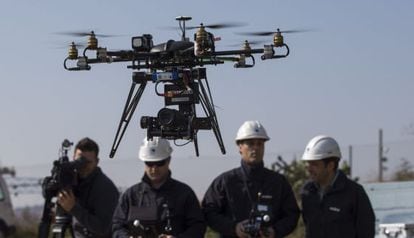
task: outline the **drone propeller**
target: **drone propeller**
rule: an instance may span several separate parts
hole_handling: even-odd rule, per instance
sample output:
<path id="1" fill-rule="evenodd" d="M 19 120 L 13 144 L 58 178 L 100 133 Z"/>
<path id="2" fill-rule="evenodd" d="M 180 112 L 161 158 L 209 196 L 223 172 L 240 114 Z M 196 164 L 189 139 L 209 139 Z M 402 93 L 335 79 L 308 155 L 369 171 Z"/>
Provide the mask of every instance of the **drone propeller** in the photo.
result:
<path id="1" fill-rule="evenodd" d="M 264 42 L 266 41 L 258 40 L 246 40 L 240 43 L 228 45 L 230 47 L 235 47 L 242 46 L 246 44 L 246 42 L 250 45 L 258 45 L 266 43 Z"/>
<path id="2" fill-rule="evenodd" d="M 115 35 L 101 34 L 97 34 L 93 31 L 88 32 L 84 31 L 68 31 L 66 32 L 57 32 L 56 34 L 62 35 L 66 35 L 78 37 L 90 36 L 101 37 L 116 37 L 120 35 Z"/>
<path id="3" fill-rule="evenodd" d="M 298 33 L 307 32 L 310 30 L 288 30 L 280 31 L 278 27 L 277 31 L 271 31 L 253 32 L 243 32 L 235 33 L 240 35 L 257 36 L 267 36 L 272 35 L 278 33 Z"/>
<path id="4" fill-rule="evenodd" d="M 236 22 L 229 22 L 227 23 L 215 24 L 205 25 L 202 23 L 198 26 L 189 26 L 185 28 L 190 29 L 195 29 L 199 28 L 203 26 L 204 28 L 217 29 L 228 28 L 235 27 L 239 27 L 247 25 L 248 24 Z"/>
<path id="5" fill-rule="evenodd" d="M 52 48 L 57 49 L 67 49 L 69 47 L 73 47 L 73 46 L 77 48 L 85 48 L 87 45 L 84 43 L 70 42 L 72 43 L 66 44 L 58 44 L 58 46 Z"/>

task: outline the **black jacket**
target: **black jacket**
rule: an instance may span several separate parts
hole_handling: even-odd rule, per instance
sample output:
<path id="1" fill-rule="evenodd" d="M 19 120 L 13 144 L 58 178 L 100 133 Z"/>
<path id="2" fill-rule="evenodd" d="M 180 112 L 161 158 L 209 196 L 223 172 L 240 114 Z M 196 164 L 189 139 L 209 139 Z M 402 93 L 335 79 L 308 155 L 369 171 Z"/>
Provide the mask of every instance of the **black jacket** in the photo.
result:
<path id="1" fill-rule="evenodd" d="M 321 200 L 318 192 L 318 188 L 315 183 L 310 181 L 305 184 L 301 193 L 302 200 L 303 218 L 306 228 L 306 238 L 373 238 L 375 235 L 375 216 L 368 197 L 362 186 L 349 179 L 339 170 L 337 177 L 332 186 L 327 191 Z"/>
<path id="2" fill-rule="evenodd" d="M 74 225 L 75 237 L 86 237 L 107 238 L 111 238 L 111 231 L 110 227 L 112 215 L 118 201 L 119 193 L 113 182 L 103 173 L 98 166 L 87 178 L 80 180 L 78 185 L 74 188 L 74 192 L 76 199 L 76 204 L 69 213 L 74 216 Z"/>
<path id="3" fill-rule="evenodd" d="M 113 233 L 113 237 L 119 238 L 123 237 L 127 237 L 135 231 L 130 227 L 136 219 L 146 227 L 155 227 L 157 234 L 167 233 L 165 230 L 169 220 L 172 231 L 169 233 L 179 238 L 200 238 L 204 237 L 206 226 L 203 215 L 201 211 L 200 204 L 194 192 L 188 185 L 173 179 L 169 176 L 167 180 L 158 190 L 151 187 L 148 177 L 145 174 L 142 181 L 126 190 L 122 195 L 113 217 L 113 223 L 112 227 Z M 143 237 L 153 237 L 148 234 Z M 167 209 L 169 214 L 167 216 Z"/>
<path id="4" fill-rule="evenodd" d="M 236 237 L 235 231 L 235 227 L 238 222 L 248 219 L 252 208 L 257 202 L 258 192 L 267 197 L 270 202 L 269 206 L 272 211 L 273 222 L 272 227 L 274 228 L 276 237 L 284 237 L 293 231 L 296 226 L 300 213 L 291 187 L 285 177 L 271 170 L 264 168 L 263 164 L 257 167 L 253 168 L 247 165 L 242 161 L 242 166 L 223 173 L 214 180 L 208 189 L 202 203 L 203 211 L 207 220 L 208 225 L 224 237 Z"/>

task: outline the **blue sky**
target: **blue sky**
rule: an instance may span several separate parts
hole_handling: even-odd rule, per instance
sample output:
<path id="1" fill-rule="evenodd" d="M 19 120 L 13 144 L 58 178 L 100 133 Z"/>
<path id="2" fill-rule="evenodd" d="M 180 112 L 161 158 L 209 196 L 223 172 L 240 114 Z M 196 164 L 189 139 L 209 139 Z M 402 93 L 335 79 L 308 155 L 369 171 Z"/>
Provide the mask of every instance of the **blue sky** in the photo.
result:
<path id="1" fill-rule="evenodd" d="M 238 151 L 233 141 L 238 127 L 246 120 L 261 120 L 271 138 L 266 147 L 268 158 L 289 151 L 299 153 L 313 136 L 323 133 L 335 137 L 344 148 L 350 145 L 374 145 L 377 141 L 378 128 L 383 128 L 385 141 L 408 141 L 405 151 L 412 148 L 414 134 L 404 130 L 414 123 L 414 112 L 412 108 L 414 85 L 413 79 L 414 27 L 413 2 L 408 0 L 329 1 L 325 0 L 304 1 L 186 1 L 105 1 L 101 0 L 60 2 L 51 0 L 31 1 L 26 0 L 14 1 L 2 1 L 0 28 L 0 107 L 2 112 L 0 127 L 0 160 L 2 165 L 13 166 L 49 165 L 57 157 L 60 144 L 66 138 L 76 141 L 86 136 L 93 138 L 101 145 L 101 161 L 109 160 L 108 156 L 131 81 L 131 70 L 126 68 L 126 64 L 94 65 L 90 72 L 68 72 L 63 69 L 67 48 L 59 49 L 72 41 L 86 43 L 86 38 L 57 35 L 56 32 L 94 30 L 98 33 L 124 35 L 120 37 L 99 39 L 101 44 L 109 49 L 129 49 L 131 36 L 151 33 L 156 44 L 171 39 L 179 40 L 179 31 L 162 29 L 166 26 L 176 26 L 175 16 L 188 15 L 194 18 L 188 25 L 208 24 L 233 21 L 248 23 L 246 27 L 211 31 L 223 40 L 217 43 L 218 49 L 230 49 L 227 45 L 242 42 L 247 38 L 233 33 L 242 31 L 263 31 L 305 29 L 312 31 L 285 35 L 285 40 L 292 52 L 287 59 L 263 61 L 256 57 L 256 67 L 249 69 L 236 69 L 230 64 L 208 67 L 207 72 L 227 152 L 226 157 L 221 154 L 212 132 L 199 132 L 200 161 L 211 160 L 212 176 L 220 170 L 237 164 Z M 162 105 L 162 100 L 154 95 L 153 85 L 148 86 L 116 155 L 115 161 L 131 160 L 137 157 L 139 145 L 145 134 L 138 122 L 141 115 L 155 115 Z M 194 156 L 193 145 L 174 148 L 177 159 L 176 167 L 192 170 L 204 164 L 186 160 Z M 374 157 L 362 166 L 364 170 L 376 166 Z M 224 163 L 225 158 L 233 158 L 229 165 Z M 123 173 L 121 168 L 113 174 Z M 271 37 L 261 39 L 271 42 Z M 405 156 L 413 154 L 412 149 Z"/>

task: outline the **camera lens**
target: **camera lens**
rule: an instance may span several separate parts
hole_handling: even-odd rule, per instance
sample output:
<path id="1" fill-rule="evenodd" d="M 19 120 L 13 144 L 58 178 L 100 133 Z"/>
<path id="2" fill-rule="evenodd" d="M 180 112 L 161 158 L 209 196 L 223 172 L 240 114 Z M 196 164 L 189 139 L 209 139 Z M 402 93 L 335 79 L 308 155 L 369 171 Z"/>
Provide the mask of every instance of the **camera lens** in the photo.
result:
<path id="1" fill-rule="evenodd" d="M 167 127 L 185 127 L 186 125 L 186 121 L 184 115 L 178 111 L 173 109 L 166 108 L 162 108 L 158 113 L 158 120 L 160 124 L 161 125 Z"/>
<path id="2" fill-rule="evenodd" d="M 142 116 L 140 121 L 140 125 L 142 129 L 148 128 L 149 123 L 150 121 L 150 117 L 146 116 Z"/>

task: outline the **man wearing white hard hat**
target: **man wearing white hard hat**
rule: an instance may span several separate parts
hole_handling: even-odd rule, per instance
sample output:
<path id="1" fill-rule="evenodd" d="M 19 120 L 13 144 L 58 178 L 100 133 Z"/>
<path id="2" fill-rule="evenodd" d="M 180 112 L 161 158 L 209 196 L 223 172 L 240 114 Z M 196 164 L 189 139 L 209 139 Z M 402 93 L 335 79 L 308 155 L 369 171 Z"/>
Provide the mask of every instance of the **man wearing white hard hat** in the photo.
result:
<path id="1" fill-rule="evenodd" d="M 302 158 L 307 164 L 307 169 L 310 179 L 304 186 L 301 194 L 303 217 L 306 229 L 306 238 L 373 238 L 375 235 L 375 216 L 370 201 L 363 187 L 354 181 L 350 179 L 342 172 L 338 169 L 338 165 L 341 158 L 341 152 L 338 143 L 331 137 L 323 135 L 319 135 L 310 140 L 306 147 Z"/>
<path id="2" fill-rule="evenodd" d="M 141 182 L 132 186 L 123 193 L 114 214 L 112 227 L 113 233 L 113 237 L 119 238 L 123 237 L 127 238 L 131 237 L 160 238 L 173 238 L 177 237 L 200 238 L 204 237 L 206 226 L 199 202 L 193 190 L 187 185 L 172 178 L 169 166 L 171 159 L 172 149 L 167 139 L 155 137 L 149 140 L 144 139 L 139 152 L 139 157 L 145 164 L 145 172 Z"/>
<path id="3" fill-rule="evenodd" d="M 243 238 L 258 237 L 264 238 L 265 237 L 274 238 L 285 237 L 295 229 L 300 213 L 291 187 L 284 176 L 274 171 L 265 168 L 263 162 L 265 142 L 270 139 L 267 134 L 265 128 L 257 121 L 246 121 L 239 129 L 235 140 L 241 156 L 241 166 L 223 173 L 214 180 L 208 189 L 202 203 L 203 211 L 209 226 L 220 234 L 222 238 L 239 237 Z"/>

